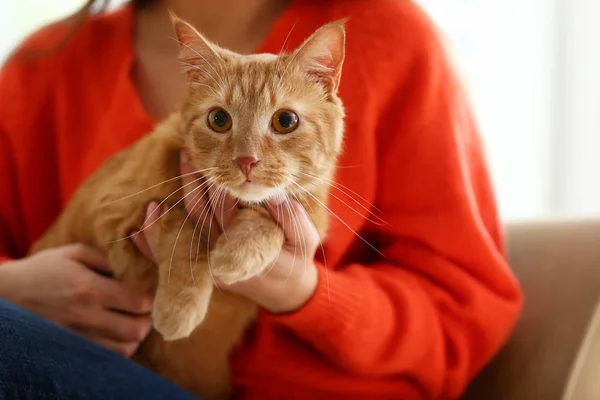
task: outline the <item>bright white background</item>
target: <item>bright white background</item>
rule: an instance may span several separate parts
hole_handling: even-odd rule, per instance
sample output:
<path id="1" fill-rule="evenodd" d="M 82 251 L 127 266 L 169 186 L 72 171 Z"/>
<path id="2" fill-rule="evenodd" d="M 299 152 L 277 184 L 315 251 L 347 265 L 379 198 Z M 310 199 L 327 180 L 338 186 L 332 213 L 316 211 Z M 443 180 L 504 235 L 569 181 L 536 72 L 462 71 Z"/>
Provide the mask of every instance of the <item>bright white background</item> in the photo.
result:
<path id="1" fill-rule="evenodd" d="M 419 0 L 450 38 L 464 73 L 485 142 L 502 213 L 505 219 L 557 217 L 586 217 L 600 214 L 600 25 L 600 0 Z"/>
<path id="2" fill-rule="evenodd" d="M 600 214 L 600 20 L 600 0 L 419 0 L 449 39 L 467 85 L 483 136 L 502 215 L 505 220 L 557 217 L 586 217 Z M 0 60 L 26 35 L 38 27 L 73 11 L 82 4 L 83 0 L 3 0 L 3 11 L 0 15 Z"/>

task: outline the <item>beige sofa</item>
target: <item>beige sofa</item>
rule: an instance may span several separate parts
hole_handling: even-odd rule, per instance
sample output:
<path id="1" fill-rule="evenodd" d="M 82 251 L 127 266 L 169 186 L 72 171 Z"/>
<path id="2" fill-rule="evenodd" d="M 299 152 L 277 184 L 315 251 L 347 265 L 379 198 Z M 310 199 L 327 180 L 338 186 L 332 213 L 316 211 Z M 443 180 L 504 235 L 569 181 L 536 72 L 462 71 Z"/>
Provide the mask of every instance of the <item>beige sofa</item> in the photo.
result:
<path id="1" fill-rule="evenodd" d="M 512 266 L 523 287 L 526 303 L 521 319 L 508 343 L 472 385 L 464 399 L 474 400 L 600 400 L 600 311 L 598 304 L 600 297 L 600 221 L 586 220 L 512 224 L 508 226 L 507 233 L 509 255 Z"/>

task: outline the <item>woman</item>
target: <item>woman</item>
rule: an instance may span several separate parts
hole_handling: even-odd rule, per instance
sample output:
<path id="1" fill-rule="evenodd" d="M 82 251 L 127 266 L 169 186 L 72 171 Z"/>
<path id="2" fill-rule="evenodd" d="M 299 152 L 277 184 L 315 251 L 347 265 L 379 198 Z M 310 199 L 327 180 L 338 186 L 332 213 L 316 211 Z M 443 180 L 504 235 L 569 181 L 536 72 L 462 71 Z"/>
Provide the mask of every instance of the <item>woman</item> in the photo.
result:
<path id="1" fill-rule="evenodd" d="M 344 223 L 334 218 L 322 257 L 316 239 L 300 265 L 285 264 L 288 243 L 268 279 L 254 280 L 229 288 L 254 300 L 263 307 L 256 325 L 231 360 L 236 397 L 244 399 L 414 399 L 459 397 L 471 379 L 504 343 L 522 307 L 519 288 L 506 263 L 495 202 L 477 131 L 434 26 L 415 4 L 407 0 L 350 0 L 254 0 L 144 0 L 110 13 L 87 17 L 70 40 L 52 52 L 73 26 L 68 20 L 46 28 L 29 38 L 5 65 L 0 78 L 0 202 L 0 297 L 20 306 L 1 304 L 0 373 L 28 375 L 27 383 L 17 377 L 2 386 L 6 393 L 52 392 L 62 398 L 155 397 L 184 398 L 186 394 L 114 353 L 104 350 L 81 337 L 129 357 L 150 329 L 151 298 L 128 290 L 104 275 L 111 273 L 103 254 L 77 243 L 27 258 L 27 248 L 51 223 L 75 189 L 102 161 L 150 131 L 155 123 L 177 109 L 185 94 L 185 81 L 175 60 L 177 51 L 167 13 L 168 8 L 197 27 L 209 39 L 238 53 L 279 52 L 284 45 L 291 50 L 323 23 L 349 16 L 347 53 L 340 90 L 347 112 L 346 146 L 336 179 L 357 200 L 375 204 L 386 224 L 378 226 L 335 200 L 331 207 Z M 362 244 L 352 231 L 359 232 L 387 256 L 382 258 Z M 137 245 L 152 259 L 152 230 Z M 305 220 L 302 235 L 315 239 L 314 228 Z M 309 272 L 294 274 L 284 282 L 291 267 Z"/>

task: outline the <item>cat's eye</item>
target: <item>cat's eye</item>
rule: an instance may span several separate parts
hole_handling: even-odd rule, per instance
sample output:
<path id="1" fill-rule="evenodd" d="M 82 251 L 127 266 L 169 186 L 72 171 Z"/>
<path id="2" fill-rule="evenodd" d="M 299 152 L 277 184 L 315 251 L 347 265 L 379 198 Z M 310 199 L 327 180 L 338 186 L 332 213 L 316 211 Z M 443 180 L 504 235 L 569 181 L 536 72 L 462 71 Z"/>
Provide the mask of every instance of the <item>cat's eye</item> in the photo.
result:
<path id="1" fill-rule="evenodd" d="M 291 132 L 295 130 L 299 124 L 299 120 L 298 115 L 294 112 L 290 110 L 285 109 L 281 109 L 274 114 L 272 118 L 272 126 L 275 131 L 279 133 L 286 134 Z"/>
<path id="2" fill-rule="evenodd" d="M 215 108 L 209 112 L 208 117 L 208 122 L 207 120 L 209 126 L 213 131 L 221 133 L 226 131 L 230 129 L 232 125 L 232 120 L 229 114 L 224 109 L 220 108 Z"/>

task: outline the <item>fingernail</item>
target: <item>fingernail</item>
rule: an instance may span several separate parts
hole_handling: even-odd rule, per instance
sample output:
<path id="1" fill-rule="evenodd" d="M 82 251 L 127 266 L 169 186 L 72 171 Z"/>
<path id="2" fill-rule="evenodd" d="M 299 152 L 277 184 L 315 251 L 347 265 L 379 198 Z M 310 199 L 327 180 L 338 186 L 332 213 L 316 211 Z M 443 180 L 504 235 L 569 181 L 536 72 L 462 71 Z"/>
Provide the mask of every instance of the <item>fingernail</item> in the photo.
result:
<path id="1" fill-rule="evenodd" d="M 186 164 L 188 163 L 190 158 L 188 152 L 184 149 L 183 148 L 180 152 L 180 161 L 182 164 Z"/>
<path id="2" fill-rule="evenodd" d="M 148 216 L 152 215 L 152 214 L 156 209 L 158 205 L 159 204 L 153 201 L 149 203 L 147 207 L 146 214 Z"/>

